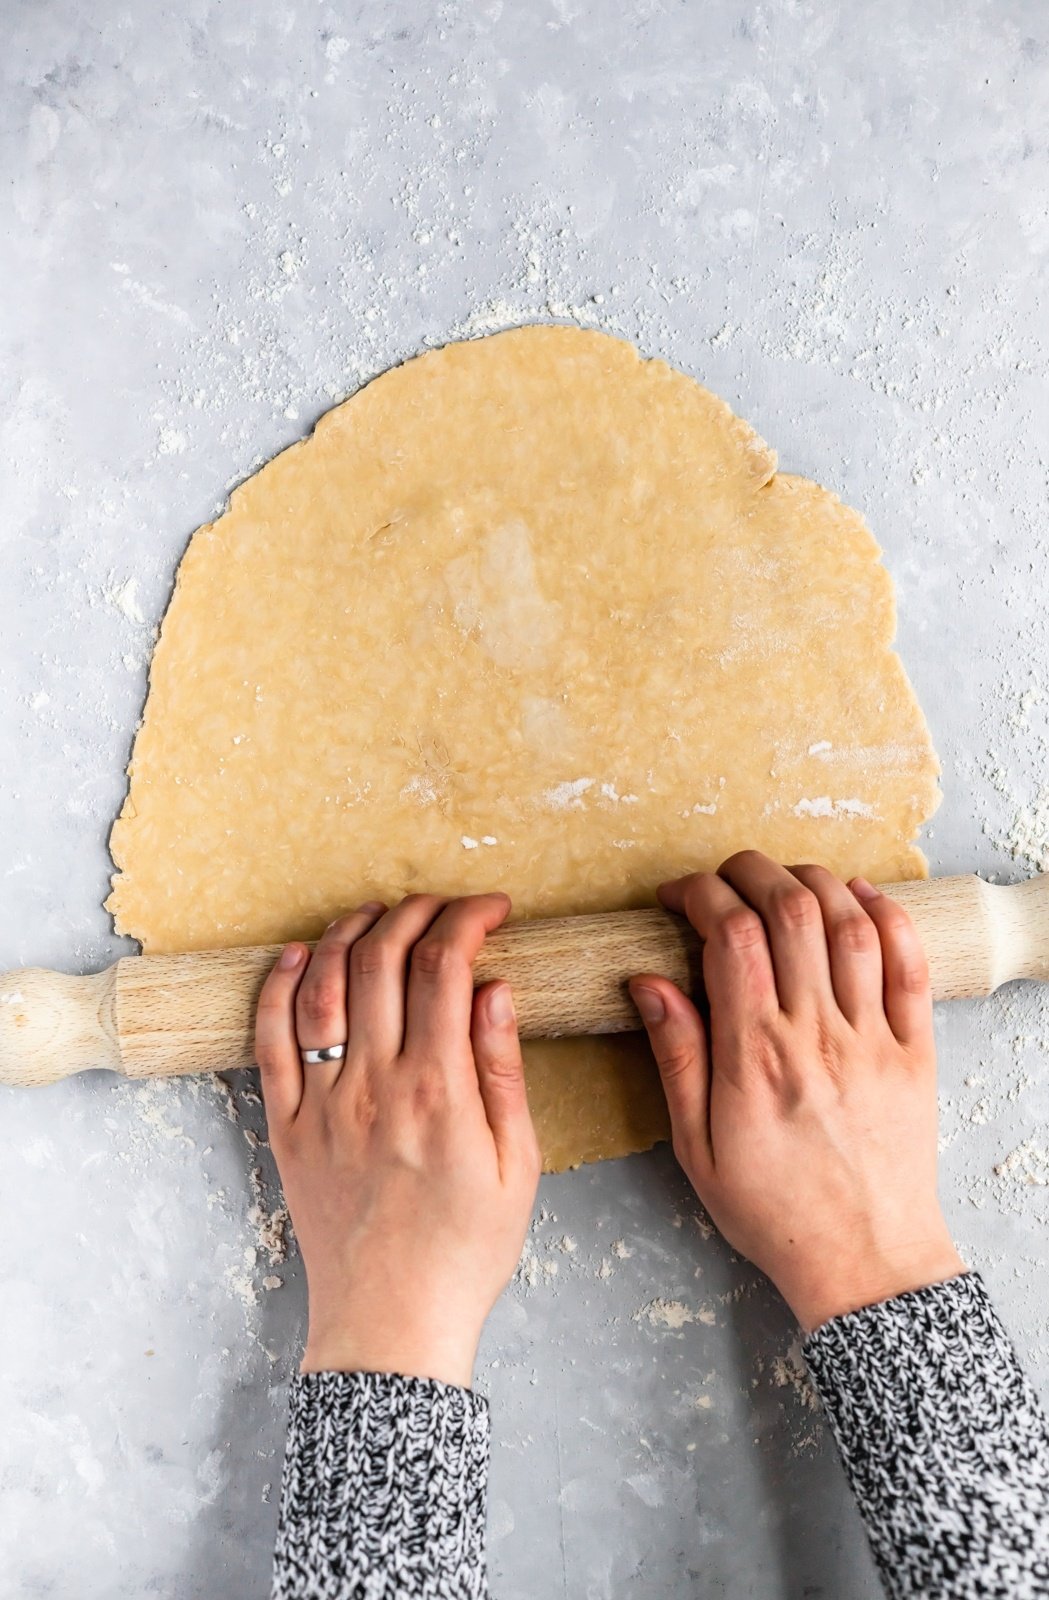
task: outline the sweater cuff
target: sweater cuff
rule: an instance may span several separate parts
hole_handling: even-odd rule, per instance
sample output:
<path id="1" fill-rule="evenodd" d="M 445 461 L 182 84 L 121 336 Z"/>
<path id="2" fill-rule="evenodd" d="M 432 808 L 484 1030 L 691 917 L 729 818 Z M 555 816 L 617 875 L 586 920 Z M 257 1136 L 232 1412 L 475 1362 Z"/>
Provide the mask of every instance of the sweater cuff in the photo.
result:
<path id="1" fill-rule="evenodd" d="M 802 1347 L 812 1377 L 848 1462 L 875 1466 L 897 1457 L 902 1439 L 913 1453 L 927 1455 L 930 1463 L 938 1456 L 945 1425 L 949 1423 L 952 1456 L 980 1456 L 985 1439 L 999 1445 L 1017 1434 L 1027 1435 L 1035 1418 L 1042 1425 L 1040 1408 L 1019 1364 L 1012 1345 L 978 1273 L 970 1272 L 833 1319 L 810 1335 Z"/>
<path id="2" fill-rule="evenodd" d="M 435 1381 L 390 1374 L 325 1372 L 298 1375 L 293 1382 L 274 1577 L 274 1596 L 307 1594 L 329 1600 L 429 1600 L 430 1596 L 479 1597 L 486 1594 L 484 1539 L 489 1441 L 488 1402 L 467 1390 Z M 305 1570 L 312 1575 L 308 1591 L 295 1586 Z"/>
<path id="3" fill-rule="evenodd" d="M 884 1386 L 908 1390 L 915 1378 L 926 1384 L 933 1365 L 937 1377 L 961 1384 L 965 1392 L 979 1391 L 981 1408 L 985 1389 L 996 1391 L 1001 1378 L 1022 1380 L 1012 1347 L 979 1274 L 966 1272 L 949 1279 L 831 1319 L 808 1336 L 802 1347 L 811 1375 L 825 1404 L 837 1405 L 838 1399 L 870 1400 L 869 1384 L 878 1382 L 878 1405 L 885 1405 Z"/>
<path id="4" fill-rule="evenodd" d="M 1049 1590 L 1030 1586 L 1037 1571 L 1045 1577 L 1049 1542 L 1049 1439 L 1044 1414 L 978 1274 L 968 1273 L 831 1320 L 810 1335 L 803 1347 L 809 1370 L 825 1409 L 888 1591 L 892 1596 L 1042 1594 Z M 1009 1590 L 982 1586 L 993 1573 L 1014 1575 L 1016 1582 Z"/>

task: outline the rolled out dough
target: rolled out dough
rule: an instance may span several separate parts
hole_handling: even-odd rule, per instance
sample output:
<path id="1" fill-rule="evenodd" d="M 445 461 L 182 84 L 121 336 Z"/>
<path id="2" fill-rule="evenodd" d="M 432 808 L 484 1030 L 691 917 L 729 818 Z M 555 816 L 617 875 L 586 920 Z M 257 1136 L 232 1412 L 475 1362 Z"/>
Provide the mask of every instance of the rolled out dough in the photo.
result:
<path id="1" fill-rule="evenodd" d="M 107 907 L 147 951 L 184 950 L 315 936 L 334 914 L 366 898 L 505 887 L 521 916 L 643 905 L 662 878 L 714 864 L 743 845 L 885 880 L 923 875 L 926 863 L 911 841 L 938 802 L 937 764 L 922 715 L 895 652 L 893 588 L 862 518 L 814 482 L 776 473 L 774 453 L 722 401 L 682 374 L 601 333 L 541 325 L 446 347 L 388 372 L 322 418 L 311 437 L 283 453 L 235 491 L 225 515 L 196 532 L 185 554 L 152 662 L 149 693 L 111 846 L 118 871 Z M 667 1132 L 663 1102 L 642 1040 L 627 1038 L 530 1045 L 529 1085 L 549 1168 L 648 1147 Z"/>

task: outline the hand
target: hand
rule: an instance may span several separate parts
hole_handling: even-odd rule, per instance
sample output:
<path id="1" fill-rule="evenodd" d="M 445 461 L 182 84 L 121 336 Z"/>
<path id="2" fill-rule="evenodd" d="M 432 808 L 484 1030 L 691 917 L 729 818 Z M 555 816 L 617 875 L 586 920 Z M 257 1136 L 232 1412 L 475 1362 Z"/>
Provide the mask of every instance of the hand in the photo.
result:
<path id="1" fill-rule="evenodd" d="M 784 868 L 754 851 L 728 859 L 716 874 L 698 874 L 664 886 L 659 893 L 666 908 L 686 915 L 704 942 L 703 969 L 710 1018 L 708 1035 L 696 1007 L 670 981 L 646 975 L 631 980 L 631 992 L 646 1025 L 667 1094 L 676 1154 L 704 1205 L 730 1244 L 770 1276 L 807 1332 L 837 1315 L 952 1276 L 963 1269 L 940 1210 L 936 1186 L 937 1124 L 936 1071 L 929 972 L 915 931 L 904 909 L 859 878 L 848 887 L 819 866 Z"/>
<path id="2" fill-rule="evenodd" d="M 304 945 L 290 944 L 265 982 L 258 1006 L 256 1046 L 273 1149 L 306 1268 L 309 1292 L 309 1329 L 302 1370 L 385 1370 L 469 1386 L 483 1321 L 520 1260 L 541 1164 L 527 1103 L 520 1047 L 509 986 L 497 982 L 474 993 L 471 965 L 487 934 L 503 923 L 511 905 L 505 895 L 483 895 L 449 903 L 430 896 L 411 896 L 392 911 L 370 904 L 332 924 L 310 957 Z M 347 1041 L 343 1061 L 303 1065 L 299 1051 Z"/>

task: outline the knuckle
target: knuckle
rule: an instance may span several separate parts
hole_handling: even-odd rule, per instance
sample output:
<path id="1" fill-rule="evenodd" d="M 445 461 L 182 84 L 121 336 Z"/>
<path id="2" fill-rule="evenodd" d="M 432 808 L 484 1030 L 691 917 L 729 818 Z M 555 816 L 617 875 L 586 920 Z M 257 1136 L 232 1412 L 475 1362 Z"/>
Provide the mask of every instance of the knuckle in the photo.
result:
<path id="1" fill-rule="evenodd" d="M 370 1132 L 378 1122 L 380 1117 L 380 1104 L 374 1086 L 366 1075 L 362 1075 L 361 1080 L 354 1084 L 348 1099 L 349 1118 L 353 1127 L 364 1133 Z"/>
<path id="2" fill-rule="evenodd" d="M 718 870 L 719 874 L 733 868 L 740 868 L 745 869 L 749 866 L 754 866 L 767 860 L 761 852 L 751 849 L 745 849 L 734 853 L 720 863 Z"/>
<path id="3" fill-rule="evenodd" d="M 429 979 L 441 979 L 459 972 L 464 964 L 460 955 L 453 945 L 442 939 L 426 938 L 414 947 L 411 958 L 412 970 Z"/>
<path id="4" fill-rule="evenodd" d="M 803 887 L 813 893 L 820 887 L 830 889 L 840 885 L 840 881 L 825 867 L 816 863 L 804 862 L 791 866 L 788 870 Z"/>
<path id="5" fill-rule="evenodd" d="M 299 1008 L 304 1019 L 311 1021 L 325 1022 L 341 1013 L 345 1004 L 342 988 L 335 981 L 326 979 L 304 987 L 299 996 Z"/>
<path id="6" fill-rule="evenodd" d="M 268 979 L 260 992 L 256 1007 L 257 1018 L 267 1021 L 287 1014 L 290 1009 L 290 999 L 287 993 L 278 988 L 275 982 Z"/>
<path id="7" fill-rule="evenodd" d="M 905 993 L 916 996 L 924 995 L 929 988 L 930 980 L 928 963 L 923 956 L 915 954 L 900 964 L 896 976 L 898 987 Z"/>
<path id="8" fill-rule="evenodd" d="M 364 937 L 352 946 L 350 956 L 351 975 L 362 978 L 380 976 L 389 970 L 393 963 L 391 949 L 388 941 L 381 937 Z"/>
<path id="9" fill-rule="evenodd" d="M 270 1045 L 263 1034 L 257 1034 L 254 1049 L 255 1063 L 263 1074 L 269 1073 L 270 1069 L 277 1065 L 277 1053 Z"/>
<path id="10" fill-rule="evenodd" d="M 873 954 L 878 946 L 877 932 L 869 918 L 861 914 L 842 916 L 833 926 L 833 937 L 838 945 L 847 952 L 863 955 Z"/>
<path id="11" fill-rule="evenodd" d="M 660 1050 L 657 1061 L 663 1078 L 672 1080 L 684 1075 L 693 1069 L 696 1061 L 695 1051 L 686 1042 L 672 1044 Z"/>
<path id="12" fill-rule="evenodd" d="M 520 1055 L 511 1051 L 502 1051 L 487 1057 L 484 1064 L 484 1072 L 489 1079 L 503 1086 L 515 1086 L 523 1079 L 523 1065 Z"/>
<path id="13" fill-rule="evenodd" d="M 846 1054 L 846 1046 L 837 1029 L 831 1021 L 822 1015 L 816 1017 L 816 1058 L 833 1077 L 839 1075 L 843 1067 Z"/>
<path id="14" fill-rule="evenodd" d="M 754 1031 L 746 1040 L 740 1057 L 748 1072 L 758 1081 L 772 1080 L 777 1081 L 781 1075 L 787 1053 L 783 1042 L 778 1033 L 762 1028 Z"/>
<path id="15" fill-rule="evenodd" d="M 425 1071 L 416 1077 L 411 1087 L 409 1097 L 412 1110 L 419 1117 L 429 1117 L 442 1111 L 446 1108 L 449 1099 L 447 1082 L 441 1073 L 433 1071 Z"/>
<path id="16" fill-rule="evenodd" d="M 905 909 L 894 902 L 888 901 L 887 905 L 881 910 L 881 925 L 884 932 L 891 938 L 897 938 L 906 937 L 912 930 L 913 925 L 909 916 Z"/>
<path id="17" fill-rule="evenodd" d="M 716 874 L 701 872 L 690 875 L 678 881 L 682 890 L 685 913 L 691 916 L 699 916 L 709 901 L 710 887 L 712 883 L 721 883 Z"/>
<path id="18" fill-rule="evenodd" d="M 776 891 L 773 899 L 772 914 L 781 925 L 792 930 L 803 930 L 813 927 L 821 916 L 819 903 L 815 895 L 800 883 Z"/>
<path id="19" fill-rule="evenodd" d="M 420 892 L 412 892 L 402 901 L 402 905 L 413 908 L 422 908 L 429 912 L 434 913 L 448 903 L 436 895 Z"/>
<path id="20" fill-rule="evenodd" d="M 748 949 L 761 942 L 764 936 L 763 924 L 754 910 L 741 906 L 726 911 L 719 920 L 718 929 L 722 943 L 729 951 L 740 951 Z"/>
<path id="21" fill-rule="evenodd" d="M 673 881 L 686 892 L 693 891 L 700 886 L 708 883 L 718 875 L 707 871 L 696 871 Z"/>

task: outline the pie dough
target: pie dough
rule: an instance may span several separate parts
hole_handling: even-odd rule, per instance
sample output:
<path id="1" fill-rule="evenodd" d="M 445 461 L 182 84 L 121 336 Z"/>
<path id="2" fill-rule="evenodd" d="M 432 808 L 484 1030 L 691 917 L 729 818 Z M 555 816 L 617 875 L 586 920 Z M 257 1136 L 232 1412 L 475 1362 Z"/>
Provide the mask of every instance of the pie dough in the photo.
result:
<path id="1" fill-rule="evenodd" d="M 322 418 L 310 438 L 284 452 L 236 490 L 225 514 L 191 539 L 153 657 L 148 698 L 129 768 L 129 793 L 112 833 L 115 925 L 155 952 L 315 937 L 336 913 L 368 898 L 506 888 L 520 917 L 645 905 L 662 879 L 716 863 L 743 845 L 883 881 L 925 874 L 913 836 L 938 803 L 937 765 L 926 724 L 895 652 L 893 587 L 862 518 L 817 484 L 776 472 L 775 454 L 725 403 L 684 375 L 603 333 L 539 325 L 449 346 L 388 372 Z M 663 1100 L 642 1038 L 529 1045 L 529 1086 L 548 1168 L 644 1149 L 667 1133 Z"/>

